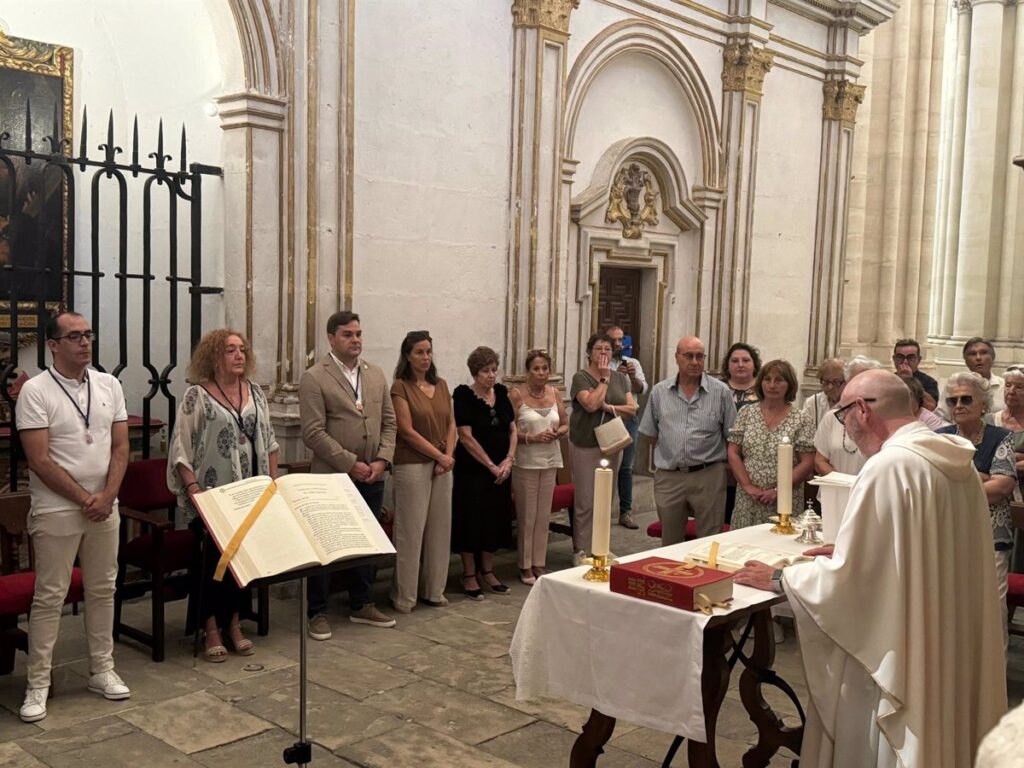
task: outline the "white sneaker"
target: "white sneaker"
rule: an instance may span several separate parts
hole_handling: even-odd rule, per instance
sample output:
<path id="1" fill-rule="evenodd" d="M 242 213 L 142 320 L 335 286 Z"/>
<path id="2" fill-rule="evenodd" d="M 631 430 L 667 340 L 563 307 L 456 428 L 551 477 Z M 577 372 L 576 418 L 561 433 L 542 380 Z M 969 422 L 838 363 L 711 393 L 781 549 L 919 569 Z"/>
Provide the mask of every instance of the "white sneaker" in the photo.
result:
<path id="1" fill-rule="evenodd" d="M 27 688 L 24 701 L 19 714 L 22 721 L 31 723 L 39 721 L 45 718 L 47 713 L 46 706 L 49 691 L 49 687 L 42 688 Z"/>
<path id="2" fill-rule="evenodd" d="M 109 700 L 122 700 L 130 698 L 130 691 L 121 678 L 112 670 L 91 675 L 88 682 L 88 691 L 101 694 L 105 698 Z"/>

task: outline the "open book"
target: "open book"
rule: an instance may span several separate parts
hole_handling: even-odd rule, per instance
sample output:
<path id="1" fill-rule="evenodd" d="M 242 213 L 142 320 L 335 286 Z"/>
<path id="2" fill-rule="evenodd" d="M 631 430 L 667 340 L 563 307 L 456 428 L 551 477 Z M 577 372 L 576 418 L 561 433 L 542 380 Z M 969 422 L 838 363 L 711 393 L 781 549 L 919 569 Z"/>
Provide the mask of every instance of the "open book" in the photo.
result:
<path id="1" fill-rule="evenodd" d="M 395 553 L 394 548 L 349 477 L 344 474 L 290 474 L 277 480 L 277 490 L 245 536 L 229 565 L 239 585 L 244 586 L 253 580 L 308 566 L 324 565 L 335 561 L 369 555 Z M 266 476 L 258 476 L 208 490 L 195 496 L 196 506 L 219 548 L 222 552 L 272 480 Z"/>
<path id="2" fill-rule="evenodd" d="M 749 561 L 759 561 L 778 569 L 800 562 L 810 561 L 814 558 L 748 544 L 719 542 L 716 569 L 731 573 L 740 569 Z M 698 565 L 708 566 L 712 541 L 708 540 L 689 552 L 683 560 Z"/>

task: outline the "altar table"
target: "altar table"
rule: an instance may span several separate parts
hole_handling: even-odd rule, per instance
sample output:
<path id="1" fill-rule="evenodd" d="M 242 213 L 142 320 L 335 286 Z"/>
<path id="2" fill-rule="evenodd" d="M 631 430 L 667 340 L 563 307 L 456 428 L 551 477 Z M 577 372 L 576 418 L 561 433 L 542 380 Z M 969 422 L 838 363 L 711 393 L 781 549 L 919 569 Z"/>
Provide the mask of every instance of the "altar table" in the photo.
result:
<path id="1" fill-rule="evenodd" d="M 734 649 L 733 631 L 754 622 L 754 649 L 749 658 L 755 668 L 768 671 L 775 657 L 770 607 L 785 601 L 784 595 L 734 585 L 734 598 L 729 609 L 715 609 L 713 616 L 690 612 L 610 592 L 608 584 L 583 581 L 586 565 L 538 578 L 523 608 L 511 646 L 518 700 L 547 696 L 561 698 L 594 710 L 573 752 L 573 766 L 591 766 L 610 736 L 616 719 L 687 737 L 690 766 L 717 766 L 714 741 L 717 716 L 728 687 L 730 671 L 726 656 Z M 785 727 L 761 696 L 761 676 L 746 668 L 739 684 L 743 704 L 759 729 L 760 739 L 744 759 L 744 766 L 767 765 L 772 754 L 783 745 L 798 754 L 803 729 Z M 774 535 L 768 525 L 730 531 L 713 537 L 722 542 L 750 543 L 797 554 L 808 548 L 788 536 Z M 620 558 L 624 562 L 655 556 L 682 561 L 688 551 L 707 541 L 699 539 Z"/>

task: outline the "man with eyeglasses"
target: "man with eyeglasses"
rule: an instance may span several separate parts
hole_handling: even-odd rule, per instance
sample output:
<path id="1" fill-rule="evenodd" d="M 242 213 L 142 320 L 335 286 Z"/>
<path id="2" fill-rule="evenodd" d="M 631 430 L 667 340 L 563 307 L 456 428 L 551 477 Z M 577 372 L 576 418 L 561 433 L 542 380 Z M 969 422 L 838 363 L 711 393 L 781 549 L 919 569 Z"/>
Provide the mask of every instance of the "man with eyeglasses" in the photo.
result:
<path id="1" fill-rule="evenodd" d="M 727 481 L 726 463 L 728 434 L 736 417 L 736 408 L 728 385 L 705 374 L 705 346 L 697 337 L 684 337 L 678 342 L 675 357 L 678 370 L 676 375 L 657 383 L 653 388 L 638 431 L 649 437 L 654 445 L 654 489 L 656 506 L 662 526 L 662 545 L 683 542 L 689 515 L 695 517 L 698 536 L 708 536 L 720 532 L 724 521 Z"/>
<path id="2" fill-rule="evenodd" d="M 939 400 L 939 394 L 938 383 L 934 378 L 918 369 L 922 359 L 919 343 L 913 338 L 900 339 L 895 342 L 892 358 L 896 374 L 903 376 L 912 376 L 920 382 L 925 392 L 924 407 L 931 411 L 935 410 Z"/>
<path id="3" fill-rule="evenodd" d="M 623 450 L 623 455 L 617 478 L 618 493 L 620 506 L 619 525 L 629 529 L 638 529 L 638 525 L 634 520 L 632 514 L 633 486 L 633 474 L 639 418 L 635 416 L 623 420 L 633 442 Z M 629 379 L 631 390 L 639 405 L 639 397 L 647 392 L 647 382 L 640 361 L 633 357 L 624 354 L 623 340 L 625 336 L 623 329 L 617 326 L 612 326 L 605 333 L 613 341 L 613 356 L 609 368 L 626 374 Z"/>
<path id="4" fill-rule="evenodd" d="M 905 766 L 909 768 L 955 768 L 971 765 L 981 737 L 996 724 L 1008 707 L 999 605 L 996 596 L 992 535 L 985 492 L 973 464 L 974 445 L 959 436 L 936 434 L 915 418 L 906 385 L 891 372 L 870 369 L 848 383 L 834 416 L 868 459 L 856 482 L 834 545 L 808 551 L 817 559 L 781 570 L 753 561 L 734 574 L 735 583 L 786 594 L 794 613 L 810 700 L 800 758 L 801 766 Z"/>
<path id="5" fill-rule="evenodd" d="M 84 619 L 89 652 L 89 690 L 112 700 L 128 699 L 131 692 L 114 670 L 112 638 L 119 523 L 117 496 L 128 460 L 128 433 L 125 400 L 120 383 L 114 376 L 91 369 L 93 334 L 85 317 L 68 311 L 54 316 L 46 325 L 46 344 L 52 355 L 52 366 L 25 382 L 16 405 L 17 430 L 30 467 L 31 510 L 28 526 L 35 552 L 35 589 L 29 622 L 27 688 L 20 716 L 26 723 L 45 719 L 54 648 L 76 556 L 81 567 L 85 597 Z"/>

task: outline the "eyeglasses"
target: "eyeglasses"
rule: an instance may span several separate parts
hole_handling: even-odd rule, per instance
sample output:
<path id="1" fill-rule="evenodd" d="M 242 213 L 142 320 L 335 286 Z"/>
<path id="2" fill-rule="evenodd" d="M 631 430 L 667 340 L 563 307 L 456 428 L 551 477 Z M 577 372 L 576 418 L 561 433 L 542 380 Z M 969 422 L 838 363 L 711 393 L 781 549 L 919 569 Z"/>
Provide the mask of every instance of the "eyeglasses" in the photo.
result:
<path id="1" fill-rule="evenodd" d="M 848 404 L 837 409 L 834 413 L 836 419 L 841 425 L 845 426 L 846 412 L 858 403 L 857 399 Z M 859 402 L 868 403 L 872 403 L 877 401 L 877 398 L 863 398 L 859 400 Z"/>
<path id="2" fill-rule="evenodd" d="M 700 353 L 685 352 L 681 353 L 676 354 L 688 360 L 699 362 L 703 362 L 706 358 L 705 353 Z"/>
<path id="3" fill-rule="evenodd" d="M 962 405 L 965 407 L 969 407 L 973 405 L 974 401 L 974 397 L 970 395 L 963 395 L 959 396 L 953 396 L 945 398 L 945 403 L 948 408 L 953 408 L 958 405 Z"/>
<path id="4" fill-rule="evenodd" d="M 843 386 L 845 383 L 845 379 L 838 379 L 822 378 L 824 379 L 819 379 L 819 381 L 823 387 L 829 387 L 834 388 Z"/>
<path id="5" fill-rule="evenodd" d="M 904 363 L 913 363 L 920 360 L 920 356 L 916 354 L 903 355 L 901 354 L 894 354 L 892 357 L 894 363 L 898 365 Z"/>
<path id="6" fill-rule="evenodd" d="M 53 338 L 54 341 L 67 340 L 73 344 L 79 344 L 83 339 L 90 343 L 96 338 L 96 336 L 93 331 L 87 331 L 85 332 L 72 332 L 65 335 Z"/>

